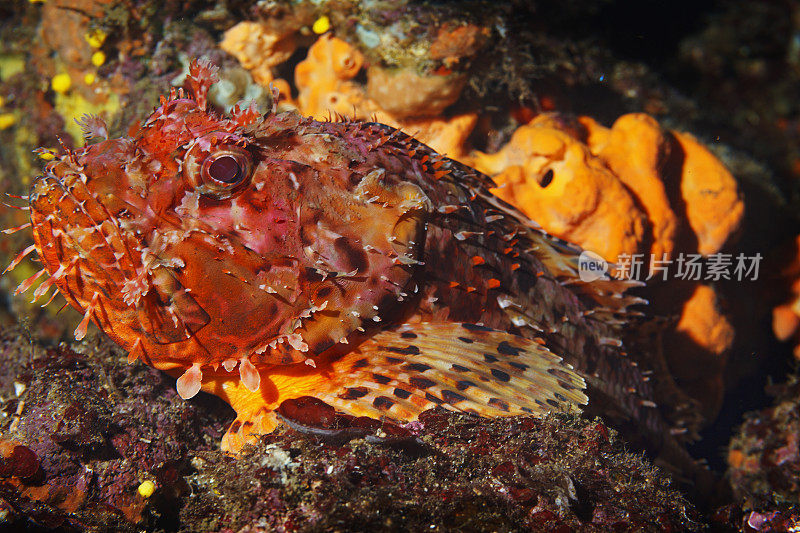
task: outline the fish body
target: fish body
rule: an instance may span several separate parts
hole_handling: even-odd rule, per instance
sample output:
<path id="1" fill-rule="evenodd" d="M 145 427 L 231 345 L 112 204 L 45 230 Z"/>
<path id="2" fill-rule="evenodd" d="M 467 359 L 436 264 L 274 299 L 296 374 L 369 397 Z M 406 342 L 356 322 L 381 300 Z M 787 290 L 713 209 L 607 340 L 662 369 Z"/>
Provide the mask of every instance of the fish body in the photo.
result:
<path id="1" fill-rule="evenodd" d="M 630 306 L 640 300 L 625 295 L 626 283 L 606 278 L 586 283 L 578 278 L 577 260 L 581 249 L 546 234 L 522 213 L 490 194 L 491 179 L 384 125 L 352 121 L 320 122 L 289 112 L 260 114 L 251 108 L 236 107 L 228 117 L 207 110 L 206 92 L 216 78 L 212 65 L 194 61 L 188 80 L 190 96 L 173 92 L 142 124 L 132 127 L 127 137 L 99 142 L 57 158 L 33 184 L 29 198 L 35 246 L 51 283 L 85 316 L 75 335 L 81 338 L 91 320 L 135 358 L 176 376 L 179 395 L 189 398 L 202 389 L 220 396 L 234 407 L 238 416 L 223 440 L 223 449 L 234 450 L 278 424 L 275 410 L 283 400 L 311 395 L 350 415 L 413 421 L 421 411 L 438 405 L 484 415 L 540 414 L 552 409 L 577 410 L 589 400 L 589 410 L 657 433 L 666 427 L 652 403 L 652 391 L 635 362 L 623 352 L 619 338 Z M 89 136 L 106 128 L 98 119 L 84 119 Z"/>

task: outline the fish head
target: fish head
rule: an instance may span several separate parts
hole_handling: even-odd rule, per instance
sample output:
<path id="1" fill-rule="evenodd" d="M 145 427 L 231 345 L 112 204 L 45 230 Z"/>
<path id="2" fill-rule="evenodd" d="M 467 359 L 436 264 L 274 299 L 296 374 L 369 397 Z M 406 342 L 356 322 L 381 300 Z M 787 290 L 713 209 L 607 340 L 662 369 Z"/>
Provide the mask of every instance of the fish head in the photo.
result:
<path id="1" fill-rule="evenodd" d="M 257 365 L 291 364 L 317 356 L 348 337 L 399 313 L 413 299 L 415 269 L 422 259 L 425 222 L 431 203 L 417 185 L 391 178 L 378 166 L 359 173 L 350 171 L 347 160 L 323 134 L 304 135 L 302 121 L 297 115 L 260 114 L 253 108 L 235 108 L 230 116 L 221 116 L 206 108 L 206 91 L 215 79 L 213 67 L 205 63 L 193 62 L 188 81 L 193 94 L 172 93 L 142 124 L 133 127 L 126 138 L 107 140 L 70 152 L 49 164 L 33 185 L 29 199 L 36 247 L 45 268 L 69 303 L 85 314 L 84 327 L 91 320 L 136 357 L 163 369 L 249 360 Z"/>

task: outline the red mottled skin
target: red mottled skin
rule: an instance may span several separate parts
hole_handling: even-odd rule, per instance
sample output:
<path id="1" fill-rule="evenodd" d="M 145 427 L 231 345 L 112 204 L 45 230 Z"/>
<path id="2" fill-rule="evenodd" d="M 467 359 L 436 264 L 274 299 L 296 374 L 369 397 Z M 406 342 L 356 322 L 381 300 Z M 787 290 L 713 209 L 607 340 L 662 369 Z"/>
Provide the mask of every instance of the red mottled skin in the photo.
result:
<path id="1" fill-rule="evenodd" d="M 232 450 L 276 425 L 274 410 L 284 399 L 312 395 L 347 413 L 408 420 L 435 404 L 490 416 L 535 412 L 584 404 L 583 379 L 556 356 L 561 356 L 588 380 L 589 409 L 660 441 L 667 427 L 652 403 L 652 391 L 633 360 L 622 354 L 618 338 L 628 305 L 638 300 L 623 295 L 626 284 L 608 279 L 583 284 L 577 276 L 577 248 L 546 234 L 520 212 L 491 195 L 492 180 L 383 125 L 357 122 L 319 122 L 290 113 L 260 115 L 248 107 L 224 118 L 206 108 L 205 94 L 214 79 L 214 67 L 195 61 L 189 79 L 191 97 L 173 94 L 127 137 L 102 141 L 59 158 L 32 187 L 30 202 L 36 249 L 51 280 L 70 303 L 86 315 L 76 334 L 81 338 L 90 319 L 136 359 L 177 376 L 180 395 L 190 398 L 201 388 L 229 401 L 238 415 L 222 446 Z M 102 122 L 92 118 L 84 123 L 89 134 L 104 130 Z"/>

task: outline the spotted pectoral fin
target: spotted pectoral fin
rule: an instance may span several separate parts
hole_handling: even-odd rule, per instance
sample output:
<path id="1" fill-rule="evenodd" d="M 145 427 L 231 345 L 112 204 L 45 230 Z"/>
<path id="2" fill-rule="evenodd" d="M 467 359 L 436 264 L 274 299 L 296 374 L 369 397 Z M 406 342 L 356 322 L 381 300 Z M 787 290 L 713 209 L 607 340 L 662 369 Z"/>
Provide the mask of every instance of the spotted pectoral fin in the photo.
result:
<path id="1" fill-rule="evenodd" d="M 582 377 L 548 349 L 534 341 L 481 326 L 448 322 L 411 324 L 379 333 L 337 362 L 330 389 L 315 392 L 315 396 L 342 411 L 359 416 L 386 416 L 403 420 L 414 420 L 421 411 L 437 406 L 489 416 L 524 414 L 540 414 L 552 410 L 578 411 L 588 400 L 583 391 L 586 385 Z"/>

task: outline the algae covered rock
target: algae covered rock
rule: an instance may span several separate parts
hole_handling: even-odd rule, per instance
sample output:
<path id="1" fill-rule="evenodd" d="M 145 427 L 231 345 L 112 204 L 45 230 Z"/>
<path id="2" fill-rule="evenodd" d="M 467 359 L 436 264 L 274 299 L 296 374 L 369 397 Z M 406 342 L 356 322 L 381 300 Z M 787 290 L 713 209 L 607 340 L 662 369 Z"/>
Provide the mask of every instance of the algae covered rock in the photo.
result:
<path id="1" fill-rule="evenodd" d="M 2 523 L 9 527 L 35 526 L 80 531 L 102 526 L 113 531 L 237 531 L 243 528 L 300 531 L 428 530 L 433 531 L 470 530 L 606 530 L 610 528 L 682 531 L 700 526 L 694 508 L 671 486 L 668 477 L 640 456 L 626 452 L 616 433 L 601 423 L 558 413 L 543 419 L 516 417 L 492 420 L 442 411 L 426 411 L 419 421 L 398 429 L 376 424 L 359 432 L 331 429 L 323 431 L 295 423 L 266 437 L 237 457 L 218 452 L 214 443 L 233 414 L 215 398 L 202 394 L 188 403 L 179 399 L 171 379 L 141 364 L 127 365 L 115 350 L 106 345 L 47 348 L 27 342 L 15 332 L 6 330 L 0 339 L 7 370 L 18 374 L 2 377 L 3 435 L 0 502 L 5 510 Z M 32 469 L 3 468 L 14 456 L 27 457 Z"/>

